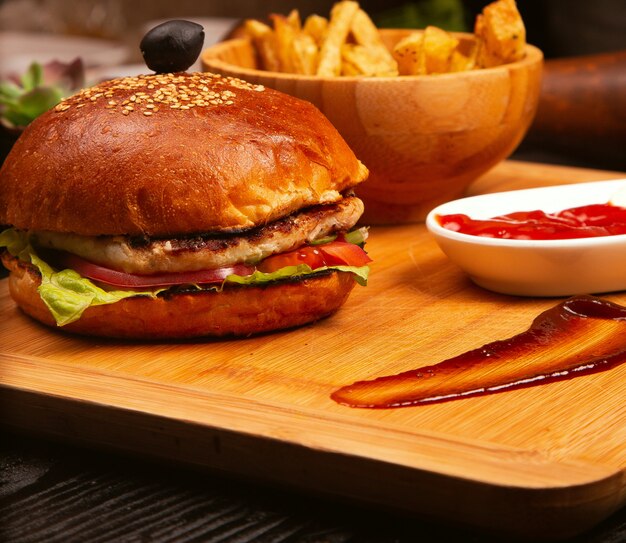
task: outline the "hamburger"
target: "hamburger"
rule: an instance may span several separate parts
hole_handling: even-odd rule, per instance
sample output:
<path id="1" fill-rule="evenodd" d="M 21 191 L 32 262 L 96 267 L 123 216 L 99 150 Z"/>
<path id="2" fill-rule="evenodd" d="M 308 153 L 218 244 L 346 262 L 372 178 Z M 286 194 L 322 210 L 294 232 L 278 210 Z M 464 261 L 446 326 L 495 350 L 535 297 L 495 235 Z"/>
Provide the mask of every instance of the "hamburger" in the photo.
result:
<path id="1" fill-rule="evenodd" d="M 24 312 L 44 324 L 80 334 L 132 338 L 182 338 L 204 336 L 241 336 L 294 327 L 326 317 L 340 308 L 356 283 L 366 284 L 369 258 L 363 249 L 368 231 L 357 226 L 364 204 L 353 194 L 353 188 L 367 178 L 367 170 L 323 114 L 309 103 L 267 88 L 215 74 L 181 72 L 114 79 L 80 91 L 33 121 L 18 140 L 0 170 L 0 252 L 9 276 L 10 295 Z"/>

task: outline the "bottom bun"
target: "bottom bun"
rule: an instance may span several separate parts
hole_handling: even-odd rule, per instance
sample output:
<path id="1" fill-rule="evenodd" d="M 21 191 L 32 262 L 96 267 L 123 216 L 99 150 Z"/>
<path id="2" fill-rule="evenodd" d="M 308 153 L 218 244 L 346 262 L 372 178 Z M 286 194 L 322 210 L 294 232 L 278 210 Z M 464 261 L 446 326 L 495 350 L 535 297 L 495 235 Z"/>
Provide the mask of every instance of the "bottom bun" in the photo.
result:
<path id="1" fill-rule="evenodd" d="M 79 320 L 63 326 L 61 330 L 79 334 L 105 337 L 150 339 L 202 337 L 207 336 L 245 336 L 303 325 L 331 315 L 345 302 L 355 283 L 350 273 L 332 272 L 327 274 L 311 276 L 301 280 L 276 283 L 265 286 L 226 286 L 221 292 L 203 291 L 168 294 L 154 298 L 140 296 L 124 299 L 115 303 L 87 308 Z M 25 313 L 48 326 L 57 327 L 55 320 L 37 292 L 41 277 L 35 268 L 5 254 L 4 261 L 10 270 L 9 287 L 12 298 Z"/>

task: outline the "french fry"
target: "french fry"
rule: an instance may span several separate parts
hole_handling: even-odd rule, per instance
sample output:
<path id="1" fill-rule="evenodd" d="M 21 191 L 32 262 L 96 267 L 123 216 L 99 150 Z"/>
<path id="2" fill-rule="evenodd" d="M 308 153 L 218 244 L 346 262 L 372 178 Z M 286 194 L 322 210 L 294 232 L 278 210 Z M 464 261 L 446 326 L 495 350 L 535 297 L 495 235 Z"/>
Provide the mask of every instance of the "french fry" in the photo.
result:
<path id="1" fill-rule="evenodd" d="M 394 60 L 392 67 L 390 66 L 387 56 L 382 57 L 378 55 L 378 51 L 374 52 L 363 45 L 346 43 L 342 47 L 342 65 L 345 69 L 342 68 L 342 75 L 384 76 L 389 76 L 398 75 L 397 66 Z"/>
<path id="2" fill-rule="evenodd" d="M 296 69 L 294 61 L 293 48 L 293 43 L 295 38 L 296 32 L 290 22 L 285 16 L 276 14 L 271 14 L 270 19 L 273 23 L 275 38 L 276 53 L 280 63 L 280 71 L 290 73 L 296 73 Z"/>
<path id="3" fill-rule="evenodd" d="M 286 18 L 287 21 L 294 31 L 292 44 L 292 61 L 295 73 L 307 75 L 314 75 L 317 67 L 318 51 L 318 47 L 313 37 L 304 32 L 301 21 L 300 15 L 297 9 L 293 9 Z"/>
<path id="4" fill-rule="evenodd" d="M 358 68 L 358 67 L 346 60 L 346 59 L 342 54 L 341 75 L 344 76 L 363 76 L 362 72 Z M 345 47 L 352 44 L 344 44 L 344 48 Z"/>
<path id="5" fill-rule="evenodd" d="M 301 19 L 298 10 L 292 10 L 286 17 L 274 14 L 270 16 L 274 27 L 276 54 L 280 61 L 281 71 L 306 75 L 314 75 L 317 67 L 318 47 L 313 38 L 302 31 Z"/>
<path id="6" fill-rule="evenodd" d="M 303 32 L 302 32 L 294 37 L 293 46 L 293 60 L 296 71 L 296 73 L 307 75 L 315 75 L 317 68 L 318 57 L 319 49 L 313 37 Z"/>
<path id="7" fill-rule="evenodd" d="M 476 64 L 476 58 L 477 48 L 475 47 L 470 51 L 469 55 L 467 55 L 458 50 L 455 50 L 452 55 L 450 66 L 450 72 L 455 72 L 468 71 L 474 69 Z"/>
<path id="8" fill-rule="evenodd" d="M 475 18 L 474 33 L 476 41 L 476 67 L 481 68 L 488 67 L 489 64 L 494 65 L 495 60 L 489 59 L 489 55 L 486 49 L 485 33 L 486 35 L 484 15 L 480 14 Z"/>
<path id="9" fill-rule="evenodd" d="M 450 72 L 452 57 L 460 41 L 449 34 L 449 33 L 437 27 L 429 26 L 425 29 L 423 36 L 420 63 L 420 69 L 426 74 L 445 73 Z"/>
<path id="10" fill-rule="evenodd" d="M 324 17 L 314 14 L 312 14 L 306 18 L 303 28 L 303 32 L 313 38 L 319 47 L 322 43 L 326 33 L 328 25 L 328 20 Z"/>
<path id="11" fill-rule="evenodd" d="M 395 46 L 392 52 L 393 56 L 397 63 L 398 69 L 400 75 L 419 75 L 423 73 L 420 65 L 420 61 L 423 38 L 423 34 L 415 32 L 410 34 L 398 42 Z"/>
<path id="12" fill-rule="evenodd" d="M 476 20 L 474 32 L 479 44 L 477 56 L 477 64 L 481 67 L 491 67 L 523 59 L 526 40 L 525 27 L 514 0 L 499 0 L 486 6 Z"/>
<path id="13" fill-rule="evenodd" d="M 328 26 L 327 32 L 320 49 L 319 63 L 317 69 L 317 75 L 329 77 L 339 76 L 341 72 L 341 47 L 346 41 L 353 18 L 359 8 L 359 4 L 353 1 L 346 0 L 336 3 L 331 10 L 331 15 Z"/>
<path id="14" fill-rule="evenodd" d="M 245 22 L 244 29 L 245 33 L 250 37 L 258 53 L 261 64 L 261 68 L 270 71 L 280 71 L 281 68 L 279 59 L 276 50 L 275 35 L 271 28 L 267 25 L 259 21 L 250 19 Z"/>
<path id="15" fill-rule="evenodd" d="M 296 33 L 301 32 L 302 28 L 300 15 L 298 9 L 294 9 L 287 15 L 286 19 L 287 23 L 291 26 Z"/>
<path id="16" fill-rule="evenodd" d="M 350 30 L 356 44 L 363 46 L 372 58 L 372 63 L 377 65 L 376 72 L 370 75 L 397 75 L 398 71 L 397 64 L 392 55 L 386 47 L 381 39 L 379 31 L 370 18 L 362 9 L 359 9 L 354 16 Z"/>
<path id="17" fill-rule="evenodd" d="M 429 26 L 421 33 L 412 33 L 397 44 L 392 52 L 398 64 L 400 75 L 421 75 L 452 72 L 452 63 L 455 54 L 463 56 L 457 50 L 459 41 L 447 32 L 437 27 Z M 456 61 L 460 65 L 462 58 L 457 56 Z"/>

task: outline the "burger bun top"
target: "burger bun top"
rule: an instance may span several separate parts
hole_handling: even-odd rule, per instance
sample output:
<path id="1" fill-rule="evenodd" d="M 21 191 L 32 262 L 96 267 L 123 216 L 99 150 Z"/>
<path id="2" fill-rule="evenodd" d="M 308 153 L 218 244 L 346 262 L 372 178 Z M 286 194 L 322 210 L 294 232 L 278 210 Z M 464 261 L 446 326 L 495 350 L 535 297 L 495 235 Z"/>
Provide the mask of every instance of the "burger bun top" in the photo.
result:
<path id="1" fill-rule="evenodd" d="M 23 229 L 73 233 L 90 236 L 115 235 L 170 237 L 201 232 L 225 232 L 240 231 L 264 224 L 308 206 L 341 200 L 342 193 L 366 179 L 367 171 L 329 121 L 312 104 L 262 86 L 208 73 L 178 73 L 130 77 L 108 81 L 79 92 L 36 119 L 20 136 L 0 171 L 0 223 Z"/>

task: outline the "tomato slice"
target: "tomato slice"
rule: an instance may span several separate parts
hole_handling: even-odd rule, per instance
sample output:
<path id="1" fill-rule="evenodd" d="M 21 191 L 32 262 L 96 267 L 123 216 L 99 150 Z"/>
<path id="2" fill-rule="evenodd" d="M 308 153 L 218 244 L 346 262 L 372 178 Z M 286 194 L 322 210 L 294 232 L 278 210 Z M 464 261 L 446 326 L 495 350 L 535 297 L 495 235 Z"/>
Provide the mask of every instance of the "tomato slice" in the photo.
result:
<path id="1" fill-rule="evenodd" d="M 364 250 L 359 246 L 352 243 L 339 241 L 335 241 L 319 247 L 326 259 L 327 265 L 345 265 L 359 267 L 366 265 L 372 260 Z"/>
<path id="2" fill-rule="evenodd" d="M 306 245 L 295 250 L 271 256 L 262 261 L 256 268 L 267 274 L 288 266 L 296 266 L 302 264 L 306 264 L 313 270 L 321 267 L 330 266 L 343 265 L 361 267 L 372 261 L 371 259 L 363 249 L 357 245 L 351 243 L 339 241 L 334 241 L 323 245 L 315 246 L 310 246 Z"/>
<path id="3" fill-rule="evenodd" d="M 123 272 L 103 267 L 88 261 L 76 255 L 65 253 L 56 260 L 60 266 L 73 269 L 84 277 L 116 287 L 127 288 L 141 288 L 164 287 L 185 284 L 203 284 L 220 283 L 229 275 L 233 274 L 245 276 L 254 273 L 254 267 L 242 264 L 218 269 L 183 272 L 162 273 L 151 275 L 142 275 Z"/>
<path id="4" fill-rule="evenodd" d="M 319 247 L 309 246 L 303 246 L 295 250 L 270 256 L 263 260 L 257 265 L 257 269 L 265 273 L 271 273 L 288 266 L 295 266 L 303 264 L 307 265 L 312 269 L 320 268 L 326 265 L 324 257 Z"/>

